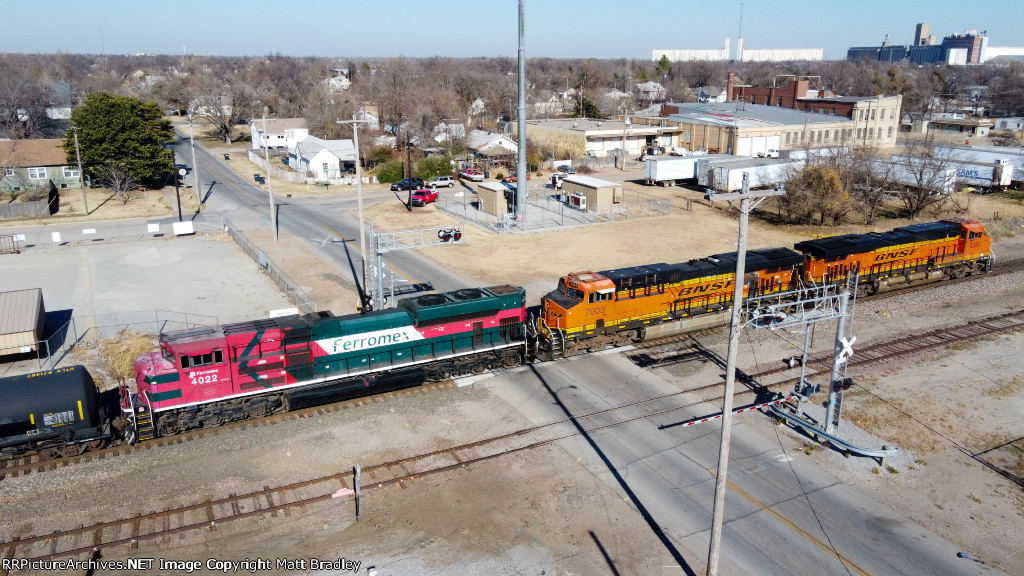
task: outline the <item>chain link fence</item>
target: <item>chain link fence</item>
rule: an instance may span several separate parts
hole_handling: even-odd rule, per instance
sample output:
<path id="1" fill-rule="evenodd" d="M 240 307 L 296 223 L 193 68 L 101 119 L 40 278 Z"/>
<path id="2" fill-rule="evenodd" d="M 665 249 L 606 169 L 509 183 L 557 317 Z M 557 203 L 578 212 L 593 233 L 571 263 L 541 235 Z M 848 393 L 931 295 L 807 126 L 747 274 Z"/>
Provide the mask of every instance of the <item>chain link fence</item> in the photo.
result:
<path id="1" fill-rule="evenodd" d="M 530 189 L 531 194 L 526 203 L 525 213 L 520 221 L 513 221 L 510 214 L 503 217 L 494 216 L 480 210 L 480 205 L 473 193 L 463 190 L 461 196 L 445 195 L 438 205 L 441 210 L 462 219 L 496 232 L 517 230 L 522 231 L 575 226 L 652 216 L 667 215 L 671 213 L 671 200 L 639 191 L 624 191 L 622 201 L 605 209 L 580 210 L 567 204 L 561 194 L 548 194 L 548 189 Z"/>
<path id="2" fill-rule="evenodd" d="M 128 331 L 155 336 L 163 333 L 202 326 L 219 324 L 217 316 L 158 310 L 147 311 L 125 312 L 91 316 L 74 316 L 57 329 L 51 331 L 48 338 L 38 343 L 40 368 L 55 369 L 76 346 L 96 346 L 99 341 L 117 338 Z"/>
<path id="3" fill-rule="evenodd" d="M 223 227 L 235 241 L 260 267 L 277 285 L 296 306 L 305 313 L 313 313 L 318 310 L 316 301 L 307 293 L 270 259 L 268 255 L 249 240 L 245 234 L 234 226 L 228 218 L 222 218 Z"/>

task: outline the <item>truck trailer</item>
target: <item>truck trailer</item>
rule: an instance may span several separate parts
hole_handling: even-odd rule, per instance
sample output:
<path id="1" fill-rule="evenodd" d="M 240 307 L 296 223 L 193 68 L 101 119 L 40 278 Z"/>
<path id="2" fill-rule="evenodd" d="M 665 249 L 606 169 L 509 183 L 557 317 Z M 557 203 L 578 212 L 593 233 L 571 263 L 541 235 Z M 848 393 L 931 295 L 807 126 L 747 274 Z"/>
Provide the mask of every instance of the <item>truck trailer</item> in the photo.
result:
<path id="1" fill-rule="evenodd" d="M 720 157 L 732 157 L 728 155 L 710 155 L 706 155 L 648 157 L 645 161 L 645 171 L 644 180 L 647 185 L 673 186 L 686 181 L 695 181 L 697 177 L 697 167 L 699 162 Z"/>

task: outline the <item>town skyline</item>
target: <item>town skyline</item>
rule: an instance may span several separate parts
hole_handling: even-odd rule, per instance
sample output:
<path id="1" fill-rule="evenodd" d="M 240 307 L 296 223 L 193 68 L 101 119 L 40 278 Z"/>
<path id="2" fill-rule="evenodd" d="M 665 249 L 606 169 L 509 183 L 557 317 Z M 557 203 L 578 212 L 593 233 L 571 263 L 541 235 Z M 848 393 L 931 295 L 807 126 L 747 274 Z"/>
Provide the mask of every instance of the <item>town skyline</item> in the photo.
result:
<path id="1" fill-rule="evenodd" d="M 430 4 L 408 0 L 393 0 L 384 6 L 364 3 L 311 0 L 295 7 L 268 1 L 203 3 L 196 0 L 181 0 L 170 15 L 164 5 L 110 0 L 99 5 L 58 0 L 53 8 L 63 16 L 48 21 L 46 33 L 33 26 L 10 26 L 2 50 L 13 53 L 140 54 L 183 54 L 213 56 L 255 56 L 278 53 L 282 55 L 373 59 L 395 57 L 516 57 L 519 7 L 516 1 L 489 2 L 485 11 L 477 1 L 453 0 Z M 845 59 L 848 47 L 881 45 L 887 33 L 892 44 L 913 44 L 916 23 L 928 23 L 937 40 L 969 30 L 987 31 L 990 46 L 1024 46 L 1024 30 L 1017 25 L 1024 17 L 1024 4 L 1013 0 L 987 0 L 973 4 L 972 15 L 965 15 L 962 2 L 939 0 L 921 4 L 865 0 L 844 10 L 804 0 L 792 0 L 785 11 L 774 5 L 742 1 L 742 34 L 745 49 L 823 49 L 825 60 Z M 714 3 L 652 0 L 633 10 L 608 0 L 569 0 L 553 6 L 526 0 L 526 53 L 528 58 L 651 59 L 652 49 L 721 49 L 729 37 L 734 51 L 740 28 L 741 0 Z M 19 3 L 5 7 L 10 22 L 30 22 L 38 16 L 34 6 Z"/>

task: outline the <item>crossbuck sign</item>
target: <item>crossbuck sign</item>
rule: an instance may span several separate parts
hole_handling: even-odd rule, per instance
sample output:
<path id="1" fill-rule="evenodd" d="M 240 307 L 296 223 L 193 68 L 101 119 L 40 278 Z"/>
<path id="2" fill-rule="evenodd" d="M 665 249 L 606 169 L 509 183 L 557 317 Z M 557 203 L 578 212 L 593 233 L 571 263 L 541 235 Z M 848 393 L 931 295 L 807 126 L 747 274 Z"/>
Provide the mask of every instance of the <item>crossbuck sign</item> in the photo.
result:
<path id="1" fill-rule="evenodd" d="M 843 348 L 839 356 L 839 363 L 845 363 L 853 354 L 852 346 L 856 340 L 856 335 L 848 340 L 844 337 L 840 339 Z"/>

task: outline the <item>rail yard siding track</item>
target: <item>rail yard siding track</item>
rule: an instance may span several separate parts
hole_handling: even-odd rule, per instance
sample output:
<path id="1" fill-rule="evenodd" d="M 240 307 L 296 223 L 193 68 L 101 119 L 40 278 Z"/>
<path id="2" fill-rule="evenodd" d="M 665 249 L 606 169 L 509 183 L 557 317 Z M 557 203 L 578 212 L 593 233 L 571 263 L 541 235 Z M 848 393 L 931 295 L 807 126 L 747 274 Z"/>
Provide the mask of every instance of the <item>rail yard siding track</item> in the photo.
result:
<path id="1" fill-rule="evenodd" d="M 337 403 L 307 408 L 273 415 L 257 419 L 232 422 L 213 428 L 198 429 L 171 436 L 158 438 L 130 446 L 123 445 L 93 452 L 87 452 L 80 455 L 52 460 L 40 460 L 38 454 L 29 454 L 0 461 L 0 479 L 50 470 L 108 458 L 114 458 L 144 450 L 191 441 L 216 435 L 221 433 L 311 417 L 371 403 L 378 403 L 413 394 L 423 394 L 455 386 L 451 380 L 447 380 L 399 390 L 345 400 Z"/>

